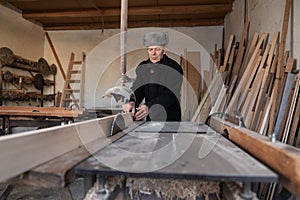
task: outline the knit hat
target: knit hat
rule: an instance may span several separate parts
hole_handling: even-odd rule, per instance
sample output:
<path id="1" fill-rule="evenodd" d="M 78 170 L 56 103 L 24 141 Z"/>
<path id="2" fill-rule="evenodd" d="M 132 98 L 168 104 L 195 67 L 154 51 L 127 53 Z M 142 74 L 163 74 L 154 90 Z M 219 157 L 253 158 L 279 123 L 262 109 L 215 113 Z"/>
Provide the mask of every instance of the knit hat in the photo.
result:
<path id="1" fill-rule="evenodd" d="M 145 34 L 143 38 L 143 44 L 145 47 L 154 46 L 164 46 L 168 44 L 168 37 L 167 33 L 163 32 L 151 32 L 146 34 Z"/>

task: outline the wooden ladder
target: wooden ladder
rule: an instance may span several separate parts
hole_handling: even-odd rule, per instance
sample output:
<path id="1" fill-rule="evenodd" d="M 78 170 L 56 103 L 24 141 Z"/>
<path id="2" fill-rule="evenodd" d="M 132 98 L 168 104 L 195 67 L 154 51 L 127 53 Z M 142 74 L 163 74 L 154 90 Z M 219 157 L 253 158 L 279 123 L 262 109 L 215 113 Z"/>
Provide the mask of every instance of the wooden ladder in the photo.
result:
<path id="1" fill-rule="evenodd" d="M 86 56 L 84 52 L 83 52 L 82 56 L 82 60 L 78 61 L 75 61 L 75 54 L 71 53 L 70 59 L 67 72 L 63 89 L 61 97 L 60 106 L 61 107 L 69 107 L 74 105 L 79 108 L 83 108 L 83 95 L 84 95 L 83 91 L 84 87 L 85 67 L 85 60 Z"/>

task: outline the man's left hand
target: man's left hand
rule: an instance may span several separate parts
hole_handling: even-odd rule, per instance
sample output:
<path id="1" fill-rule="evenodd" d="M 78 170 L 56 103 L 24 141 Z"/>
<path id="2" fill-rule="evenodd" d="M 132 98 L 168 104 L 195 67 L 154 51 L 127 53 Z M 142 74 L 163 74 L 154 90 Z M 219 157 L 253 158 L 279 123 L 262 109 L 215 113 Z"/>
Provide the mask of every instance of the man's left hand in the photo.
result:
<path id="1" fill-rule="evenodd" d="M 141 106 L 137 108 L 137 113 L 136 111 L 135 118 L 136 120 L 140 120 L 146 117 L 149 113 L 148 107 L 145 105 L 141 105 Z"/>

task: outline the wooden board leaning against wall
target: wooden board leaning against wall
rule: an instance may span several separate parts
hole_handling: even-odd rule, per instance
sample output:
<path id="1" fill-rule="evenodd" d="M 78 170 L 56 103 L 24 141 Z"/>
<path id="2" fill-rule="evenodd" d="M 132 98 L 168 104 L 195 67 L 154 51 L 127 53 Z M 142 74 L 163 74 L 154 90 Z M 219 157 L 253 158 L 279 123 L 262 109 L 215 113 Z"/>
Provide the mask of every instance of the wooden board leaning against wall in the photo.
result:
<path id="1" fill-rule="evenodd" d="M 200 103 L 196 112 L 192 120 L 199 121 L 204 121 L 214 115 L 239 124 L 256 133 L 265 137 L 265 140 L 271 140 L 279 142 L 287 149 L 292 149 L 291 146 L 297 147 L 294 153 L 297 152 L 293 158 L 294 162 L 298 163 L 300 158 L 298 149 L 300 146 L 299 121 L 300 104 L 299 101 L 299 92 L 300 74 L 295 65 L 295 59 L 289 56 L 289 52 L 285 49 L 285 45 L 289 12 L 291 3 L 290 0 L 286 0 L 286 6 L 284 12 L 284 17 L 282 31 L 271 34 L 267 33 L 254 33 L 252 37 L 246 40 L 250 24 L 250 22 L 245 23 L 243 34 L 240 40 L 231 35 L 224 55 L 221 50 L 216 50 L 212 58 L 218 69 L 218 74 L 222 79 L 220 84 L 211 85 L 209 90 L 206 95 L 213 99 L 221 99 L 223 100 L 214 102 L 204 99 Z M 281 179 L 281 183 L 291 191 L 299 195 L 299 176 L 292 175 Z M 278 163 L 285 163 L 284 156 L 266 164 L 273 169 L 277 168 Z M 232 137 L 233 141 L 238 143 L 244 148 L 252 153 L 250 146 L 243 146 L 242 139 L 238 141 Z M 258 159 L 262 160 L 269 155 L 254 154 Z M 291 166 L 287 165 L 279 170 L 289 171 Z M 272 155 L 273 150 L 266 145 L 267 151 Z M 245 141 L 248 136 L 242 135 Z M 213 92 L 217 90 L 222 92 Z M 290 182 L 288 185 L 286 181 Z M 279 151 L 281 150 L 275 147 Z"/>

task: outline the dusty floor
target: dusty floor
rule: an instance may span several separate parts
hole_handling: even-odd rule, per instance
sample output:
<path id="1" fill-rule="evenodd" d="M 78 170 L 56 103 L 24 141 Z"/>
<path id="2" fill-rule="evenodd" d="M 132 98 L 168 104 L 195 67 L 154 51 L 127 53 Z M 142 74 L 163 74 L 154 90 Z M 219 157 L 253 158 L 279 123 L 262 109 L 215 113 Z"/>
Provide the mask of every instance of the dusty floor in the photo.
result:
<path id="1" fill-rule="evenodd" d="M 6 200 L 63 200 L 67 199 L 67 197 L 63 195 L 62 190 L 57 188 L 48 189 L 36 187 L 28 186 L 15 185 L 10 193 Z M 80 200 L 84 199 L 84 190 L 83 179 L 79 178 L 69 186 L 69 190 L 72 196 L 72 200 Z M 4 190 L 7 184 L 0 184 L 0 193 L 1 195 Z M 5 198 L 0 197 L 0 200 L 5 200 Z"/>

